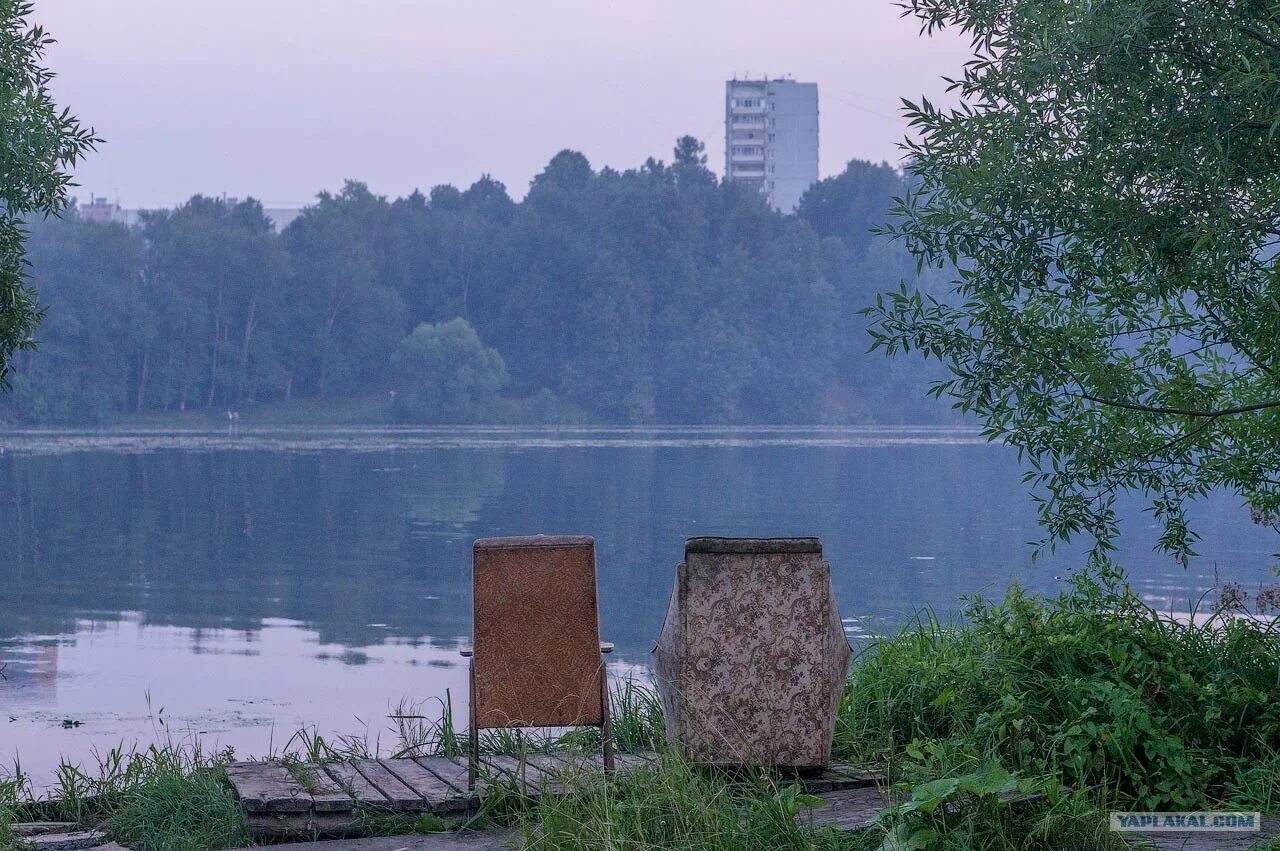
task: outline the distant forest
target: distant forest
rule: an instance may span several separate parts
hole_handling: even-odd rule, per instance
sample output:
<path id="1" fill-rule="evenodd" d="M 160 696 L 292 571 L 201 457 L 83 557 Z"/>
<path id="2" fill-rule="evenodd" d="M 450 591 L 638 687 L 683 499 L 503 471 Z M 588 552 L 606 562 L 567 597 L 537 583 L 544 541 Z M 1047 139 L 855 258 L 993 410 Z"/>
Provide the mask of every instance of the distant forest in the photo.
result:
<path id="1" fill-rule="evenodd" d="M 953 418 L 947 407 L 925 397 L 930 367 L 871 353 L 860 308 L 918 272 L 904 248 L 871 234 L 901 192 L 903 176 L 887 165 L 852 161 L 843 173 L 812 186 L 795 216 L 772 212 L 759 194 L 716 179 L 697 140 L 683 137 L 670 164 L 651 159 L 632 171 L 594 170 L 583 155 L 567 150 L 555 155 L 519 203 L 487 175 L 463 191 L 446 185 L 390 201 L 351 181 L 338 194 L 323 193 L 278 235 L 257 201 L 230 202 L 198 195 L 177 209 L 145 213 L 137 227 L 87 221 L 75 214 L 30 223 L 31 278 L 47 310 L 35 350 L 18 357 L 12 392 L 0 397 L 0 423 L 108 423 L 175 414 L 323 421 L 441 423 L 674 423 L 751 424 L 936 422 Z M 925 269 L 926 287 L 937 291 L 943 277 Z"/>

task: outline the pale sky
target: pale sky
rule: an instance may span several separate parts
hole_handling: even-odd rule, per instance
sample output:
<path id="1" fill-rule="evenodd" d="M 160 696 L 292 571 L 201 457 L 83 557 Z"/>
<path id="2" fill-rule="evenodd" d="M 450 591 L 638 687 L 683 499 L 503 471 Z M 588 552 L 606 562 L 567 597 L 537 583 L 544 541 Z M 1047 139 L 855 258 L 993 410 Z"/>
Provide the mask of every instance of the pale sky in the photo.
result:
<path id="1" fill-rule="evenodd" d="M 850 158 L 897 161 L 906 123 L 898 116 L 898 96 L 943 98 L 942 74 L 956 74 L 968 51 L 957 36 L 920 37 L 915 19 L 902 19 L 890 0 L 635 0 L 626 4 L 609 0 L 37 0 L 34 19 L 60 41 L 49 52 L 56 96 L 108 141 L 77 169 L 78 195 L 106 194 L 128 207 L 169 206 L 197 193 L 258 197 L 269 206 L 298 206 L 349 178 L 364 180 L 377 192 L 394 196 L 446 182 L 464 187 L 488 171 L 518 197 L 556 151 L 574 147 L 597 167 L 633 168 L 651 155 L 668 161 L 675 137 L 689 132 L 706 142 L 711 168 L 722 172 L 724 80 L 735 75 L 782 76 L 819 83 L 821 173 L 838 173 Z"/>

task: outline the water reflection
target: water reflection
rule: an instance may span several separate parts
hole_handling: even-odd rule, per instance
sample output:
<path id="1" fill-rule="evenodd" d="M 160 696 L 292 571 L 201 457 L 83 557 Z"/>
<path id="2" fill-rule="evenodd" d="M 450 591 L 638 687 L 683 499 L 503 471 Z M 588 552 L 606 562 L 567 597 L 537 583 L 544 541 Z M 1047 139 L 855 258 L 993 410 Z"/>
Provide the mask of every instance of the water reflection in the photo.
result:
<path id="1" fill-rule="evenodd" d="M 657 631 L 685 536 L 819 534 L 833 565 L 837 595 L 852 634 L 897 622 L 918 605 L 953 611 L 967 593 L 999 594 L 1014 576 L 1037 590 L 1051 590 L 1079 561 L 1079 550 L 1064 549 L 1032 568 L 1026 543 L 1039 535 L 1013 452 L 965 432 L 930 429 L 712 429 L 440 430 L 366 429 L 295 431 L 74 433 L 24 432 L 0 436 L 0 559 L 0 695 L 14 720 L 0 727 L 0 760 L 18 750 L 32 767 L 60 751 L 82 756 L 89 745 L 194 731 L 260 754 L 279 732 L 307 722 L 342 731 L 385 715 L 389 699 L 438 696 L 464 682 L 455 647 L 469 633 L 470 547 L 474 537 L 538 532 L 589 533 L 597 537 L 603 629 L 624 665 L 643 665 Z M 1138 506 L 1130 506 L 1122 560 L 1152 599 L 1182 602 L 1210 584 L 1215 565 L 1225 577 L 1253 584 L 1267 578 L 1275 536 L 1253 525 L 1233 499 L 1222 494 L 1195 510 L 1204 554 L 1186 571 L 1150 550 L 1156 535 Z M 68 715 L 83 726 L 63 731 Z"/>

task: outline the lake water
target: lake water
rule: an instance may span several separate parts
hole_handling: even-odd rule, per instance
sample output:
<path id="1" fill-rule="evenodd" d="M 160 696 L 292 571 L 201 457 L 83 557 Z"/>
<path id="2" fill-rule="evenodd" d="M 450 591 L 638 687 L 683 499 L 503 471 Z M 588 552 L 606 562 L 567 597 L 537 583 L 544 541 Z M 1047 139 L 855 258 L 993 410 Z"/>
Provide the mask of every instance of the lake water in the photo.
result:
<path id="1" fill-rule="evenodd" d="M 46 780 L 60 755 L 92 764 L 93 750 L 165 739 L 235 747 L 241 756 L 267 754 L 301 726 L 389 741 L 387 713 L 401 698 L 424 701 L 452 692 L 457 713 L 465 712 L 465 669 L 456 651 L 470 634 L 470 557 L 477 536 L 582 532 L 596 537 L 603 639 L 614 641 L 619 672 L 642 670 L 659 627 L 684 539 L 694 535 L 820 535 L 851 638 L 900 622 L 921 606 L 956 612 L 967 594 L 999 595 L 1014 577 L 1035 590 L 1052 591 L 1081 560 L 1079 547 L 1031 563 L 1029 542 L 1040 536 L 1013 450 L 986 444 L 975 432 L 955 429 L 474 429 L 242 430 L 235 432 L 104 432 L 28 431 L 0 433 L 0 768 L 20 757 L 25 771 Z M 1156 537 L 1148 516 L 1131 505 L 1119 558 L 1151 601 L 1179 609 L 1212 585 L 1215 567 L 1225 579 L 1256 583 L 1268 577 L 1276 535 L 1253 525 L 1234 497 L 1219 494 L 1194 510 L 1203 555 L 1186 570 L 1150 549 Z"/>

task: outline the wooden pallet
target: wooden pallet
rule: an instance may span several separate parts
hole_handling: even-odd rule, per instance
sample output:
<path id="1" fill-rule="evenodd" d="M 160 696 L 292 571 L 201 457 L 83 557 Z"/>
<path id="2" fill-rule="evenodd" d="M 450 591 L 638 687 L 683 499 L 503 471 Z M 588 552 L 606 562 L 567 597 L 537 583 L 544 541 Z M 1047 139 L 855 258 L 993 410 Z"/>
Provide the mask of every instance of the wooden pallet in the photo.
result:
<path id="1" fill-rule="evenodd" d="M 561 795 L 598 779 L 603 768 L 599 754 L 587 756 L 553 753 L 528 755 L 522 760 L 510 755 L 488 755 L 481 758 L 480 777 L 473 792 L 468 792 L 466 762 L 439 757 L 353 760 L 326 764 L 292 764 L 277 762 L 241 762 L 228 765 L 226 771 L 252 830 L 260 833 L 339 832 L 354 828 L 359 809 L 375 809 L 398 812 L 461 815 L 474 810 L 491 787 L 502 786 L 535 798 L 545 794 Z M 834 766 L 821 772 L 795 777 L 812 794 L 872 786 L 883 781 L 883 775 L 847 766 Z M 657 763 L 656 754 L 618 754 L 617 771 L 626 772 Z"/>

